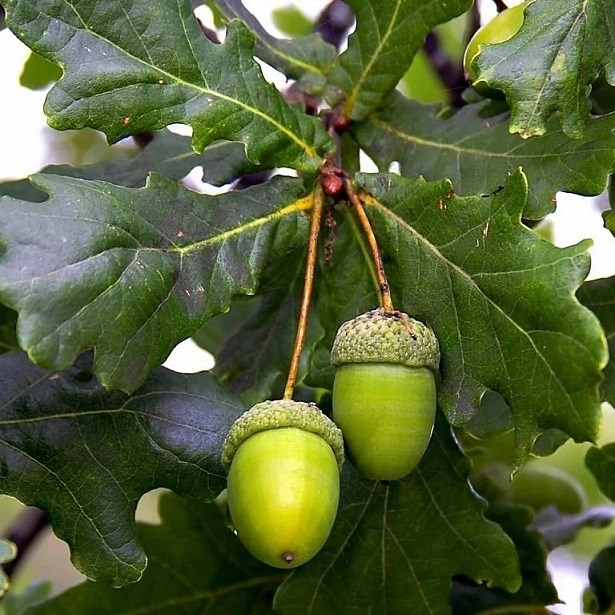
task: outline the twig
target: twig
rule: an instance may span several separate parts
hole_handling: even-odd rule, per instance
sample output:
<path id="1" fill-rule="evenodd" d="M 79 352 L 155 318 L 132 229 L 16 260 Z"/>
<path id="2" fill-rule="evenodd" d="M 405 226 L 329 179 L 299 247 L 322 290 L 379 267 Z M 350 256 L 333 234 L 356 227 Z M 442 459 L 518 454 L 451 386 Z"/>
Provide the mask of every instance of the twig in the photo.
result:
<path id="1" fill-rule="evenodd" d="M 467 24 L 466 31 L 464 37 L 464 42 L 467 44 L 476 32 L 481 26 L 481 19 L 480 12 L 478 4 L 478 0 L 475 0 L 471 8 L 470 17 Z M 497 4 L 498 1 L 499 0 L 495 0 Z"/>
<path id="2" fill-rule="evenodd" d="M 430 32 L 427 36 L 423 45 L 424 50 L 428 56 L 432 66 L 439 76 L 449 93 L 450 103 L 457 108 L 462 107 L 465 103 L 462 94 L 467 86 L 467 82 L 464 73 L 462 63 L 452 61 L 450 57 L 443 51 L 437 34 Z"/>
<path id="3" fill-rule="evenodd" d="M 380 304 L 386 313 L 395 315 L 396 311 L 392 301 L 389 284 L 385 273 L 382 259 L 378 245 L 370 223 L 364 210 L 362 202 L 354 190 L 350 181 L 346 178 L 345 183 L 346 192 L 349 200 L 358 218 L 368 242 L 374 262 L 379 285 L 380 297 Z"/>
<path id="4" fill-rule="evenodd" d="M 319 234 L 324 203 L 324 193 L 319 186 L 315 193 L 312 213 L 307 255 L 302 300 L 291 362 L 284 392 L 284 399 L 292 399 L 293 392 L 297 378 L 300 360 L 304 345 L 307 329 L 308 317 L 312 292 Z"/>
<path id="5" fill-rule="evenodd" d="M 503 0 L 493 0 L 496 6 L 498 12 L 502 12 L 502 11 L 507 9 L 508 7 Z"/>
<path id="6" fill-rule="evenodd" d="M 11 561 L 3 564 L 3 569 L 8 576 L 12 575 L 29 549 L 36 540 L 39 535 L 48 525 L 48 519 L 45 512 L 35 507 L 28 507 L 21 512 L 5 537 L 17 546 L 17 556 Z"/>
<path id="7" fill-rule="evenodd" d="M 460 108 L 466 104 L 462 95 L 468 84 L 464 72 L 463 67 L 461 62 L 453 61 L 441 47 L 438 35 L 432 31 L 427 36 L 423 45 L 423 48 L 429 59 L 432 66 L 437 73 L 449 92 L 450 104 L 456 108 Z M 480 26 L 480 15 L 477 2 L 475 1 L 472 7 L 465 34 L 463 40 L 467 43 Z"/>

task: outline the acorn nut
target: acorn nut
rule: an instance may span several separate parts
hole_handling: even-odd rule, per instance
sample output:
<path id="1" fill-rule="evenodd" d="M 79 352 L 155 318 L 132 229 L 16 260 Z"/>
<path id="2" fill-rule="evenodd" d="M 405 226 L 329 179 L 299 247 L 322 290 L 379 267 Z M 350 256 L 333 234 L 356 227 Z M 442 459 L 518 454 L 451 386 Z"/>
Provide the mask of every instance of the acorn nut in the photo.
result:
<path id="1" fill-rule="evenodd" d="M 336 516 L 339 500 L 339 471 L 344 459 L 343 439 L 340 429 L 313 404 L 288 400 L 275 400 L 258 403 L 237 419 L 230 429 L 223 445 L 222 465 L 228 470 L 227 494 L 229 508 L 233 524 L 241 541 L 256 558 L 274 567 L 288 569 L 296 567 L 308 561 L 321 549 L 328 537 Z"/>
<path id="2" fill-rule="evenodd" d="M 350 458 L 356 467 L 367 477 L 376 480 L 396 480 L 406 475 L 417 465 L 424 453 L 432 433 L 436 409 L 436 391 L 435 376 L 439 363 L 439 349 L 436 337 L 428 327 L 402 313 L 388 314 L 381 308 L 361 315 L 343 324 L 338 331 L 331 353 L 331 362 L 337 366 L 333 390 L 333 419 L 342 430 Z"/>

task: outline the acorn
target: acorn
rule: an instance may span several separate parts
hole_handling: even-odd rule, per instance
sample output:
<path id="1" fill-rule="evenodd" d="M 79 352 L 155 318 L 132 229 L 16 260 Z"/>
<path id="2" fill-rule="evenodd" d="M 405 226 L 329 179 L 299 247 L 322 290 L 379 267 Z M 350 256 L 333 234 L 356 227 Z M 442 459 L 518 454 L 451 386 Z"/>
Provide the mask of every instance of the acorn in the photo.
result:
<path id="1" fill-rule="evenodd" d="M 397 480 L 408 474 L 418 463 L 424 454 L 432 433 L 436 410 L 436 384 L 435 377 L 439 364 L 439 346 L 434 333 L 425 325 L 400 312 L 389 314 L 380 308 L 363 314 L 343 324 L 338 331 L 331 352 L 331 362 L 337 367 L 333 390 L 333 419 L 342 430 L 351 462 L 367 477 L 376 480 Z"/>
<path id="2" fill-rule="evenodd" d="M 290 569 L 309 561 L 322 548 L 330 533 L 338 510 L 340 484 L 339 473 L 344 460 L 343 436 L 336 425 L 313 404 L 288 400 L 275 400 L 258 403 L 237 419 L 230 429 L 223 445 L 222 465 L 228 471 L 227 492 L 228 503 L 233 525 L 241 541 L 256 558 L 276 568 Z"/>
<path id="3" fill-rule="evenodd" d="M 463 58 L 464 70 L 474 89 L 482 95 L 491 98 L 503 98 L 503 92 L 489 86 L 484 80 L 478 79 L 478 75 L 472 65 L 474 61 L 481 52 L 481 46 L 488 44 L 495 44 L 505 42 L 514 36 L 520 29 L 524 21 L 524 12 L 528 5 L 527 1 L 523 3 L 507 8 L 499 13 L 491 20 L 476 31 L 467 45 Z"/>

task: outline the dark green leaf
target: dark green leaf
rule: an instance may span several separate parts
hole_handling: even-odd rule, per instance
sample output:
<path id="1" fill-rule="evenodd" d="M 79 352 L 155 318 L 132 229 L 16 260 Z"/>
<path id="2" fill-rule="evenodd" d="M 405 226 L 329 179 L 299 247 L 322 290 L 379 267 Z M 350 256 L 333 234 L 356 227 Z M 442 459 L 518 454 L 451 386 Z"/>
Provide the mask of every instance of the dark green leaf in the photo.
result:
<path id="1" fill-rule="evenodd" d="M 591 448 L 586 452 L 585 462 L 590 471 L 592 472 L 602 493 L 611 500 L 615 502 L 615 443 L 610 443 L 600 448 L 596 447 Z"/>
<path id="2" fill-rule="evenodd" d="M 463 575 L 477 581 L 486 581 L 511 591 L 518 590 L 520 583 L 516 551 L 511 541 L 498 526 L 483 517 L 484 502 L 476 497 L 467 485 L 468 465 L 455 445 L 445 421 L 440 418 L 426 454 L 418 467 L 405 478 L 387 485 L 361 479 L 347 463 L 343 473 L 342 501 L 331 537 L 316 558 L 293 573 L 276 594 L 275 607 L 284 614 L 307 613 L 322 615 L 345 613 L 402 613 L 406 615 L 449 614 L 449 596 L 453 575 Z"/>
<path id="3" fill-rule="evenodd" d="M 483 396 L 475 416 L 469 422 L 464 425 L 464 431 L 481 440 L 503 434 L 513 429 L 514 425 L 510 409 L 508 405 L 499 393 L 492 391 L 487 391 Z M 498 452 L 501 452 L 501 443 L 497 444 Z"/>
<path id="4" fill-rule="evenodd" d="M 609 349 L 610 360 L 604 371 L 605 378 L 602 384 L 602 399 L 615 406 L 615 276 L 586 282 L 579 290 L 577 294 L 580 301 L 594 312 L 599 319 L 604 329 Z"/>
<path id="5" fill-rule="evenodd" d="M 488 194 L 502 187 L 508 173 L 522 166 L 530 184 L 528 200 L 523 214 L 525 218 L 539 219 L 555 209 L 555 195 L 559 190 L 588 195 L 599 194 L 605 189 L 609 174 L 615 171 L 615 114 L 590 120 L 583 139 L 575 140 L 567 137 L 553 119 L 548 124 L 548 132 L 539 139 L 524 140 L 508 132 L 504 116 L 493 118 L 482 118 L 481 105 L 468 105 L 446 119 L 438 116 L 435 108 L 422 106 L 395 93 L 384 108 L 353 129 L 361 146 L 377 163 L 382 170 L 386 170 L 392 161 L 399 161 L 402 175 L 412 178 L 422 176 L 428 179 L 449 178 L 458 194 Z"/>
<path id="6" fill-rule="evenodd" d="M 415 54 L 421 46 L 426 35 L 435 25 L 449 21 L 469 8 L 471 0 L 450 0 L 446 2 L 439 0 L 349 0 L 348 4 L 356 11 L 357 28 L 350 37 L 347 50 L 341 55 L 339 64 L 335 66 L 329 78 L 329 84 L 333 91 L 331 98 L 332 102 L 343 99 L 342 114 L 355 120 L 363 119 L 379 106 L 383 98 L 393 90 L 410 65 Z"/>
<path id="7" fill-rule="evenodd" d="M 138 580 L 146 565 L 145 555 L 136 537 L 134 515 L 141 494 L 157 487 L 168 487 L 181 495 L 212 500 L 225 486 L 225 477 L 219 460 L 222 442 L 231 423 L 245 409 L 238 401 L 224 393 L 210 374 L 184 375 L 161 369 L 151 375 L 143 387 L 133 396 L 105 391 L 92 377 L 89 358 L 83 356 L 76 365 L 61 373 L 44 371 L 32 365 L 23 353 L 11 353 L 0 356 L 0 492 L 14 496 L 25 504 L 37 506 L 47 511 L 56 534 L 71 546 L 73 564 L 85 574 L 117 586 Z"/>
<path id="8" fill-rule="evenodd" d="M 615 112 L 615 86 L 608 83 L 604 74 L 602 72 L 597 81 L 592 86 L 590 97 L 592 112 L 597 115 Z"/>
<path id="9" fill-rule="evenodd" d="M 615 86 L 615 14 L 611 0 L 572 0 L 568 2 L 557 0 L 542 0 L 528 3 L 524 13 L 524 22 L 518 33 L 508 41 L 495 45 L 484 45 L 473 64 L 478 70 L 478 77 L 493 87 L 504 91 L 512 112 L 510 131 L 526 137 L 544 134 L 547 130 L 547 119 L 557 112 L 565 133 L 574 138 L 585 136 L 585 127 L 589 114 L 588 88 L 602 70 L 606 69 L 606 79 Z"/>
<path id="10" fill-rule="evenodd" d="M 568 543 L 575 539 L 579 532 L 585 527 L 602 528 L 610 525 L 615 516 L 615 506 L 595 506 L 573 515 L 561 512 L 555 507 L 547 507 L 537 513 L 534 522 L 534 526 L 543 536 L 547 547 L 551 550 Z"/>
<path id="11" fill-rule="evenodd" d="M 271 397 L 276 378 L 288 372 L 298 319 L 304 277 L 305 259 L 305 249 L 298 249 L 287 255 L 282 263 L 266 272 L 260 292 L 261 297 L 258 309 L 224 342 L 216 355 L 216 364 L 214 370 L 219 379 L 232 393 L 241 396 L 248 406 Z M 277 391 L 277 397 L 284 391 Z"/>
<path id="12" fill-rule="evenodd" d="M 278 39 L 269 34 L 252 14 L 245 8 L 240 0 L 216 0 L 216 5 L 220 9 L 227 19 L 239 18 L 246 24 L 256 37 L 256 55 L 275 68 L 284 73 L 288 77 L 299 79 L 303 89 L 314 94 L 320 92 L 325 84 L 325 80 L 337 59 L 337 52 L 335 47 L 324 42 L 320 34 L 314 33 L 295 40 L 288 40 Z"/>
<path id="13" fill-rule="evenodd" d="M 103 131 L 112 143 L 127 135 L 161 128 L 175 122 L 188 124 L 193 127 L 193 147 L 198 151 L 216 140 L 244 141 L 249 159 L 254 163 L 312 171 L 317 169 L 332 143 L 318 119 L 304 115 L 291 108 L 276 89 L 266 82 L 253 58 L 254 37 L 241 22 L 230 23 L 225 44 L 217 46 L 203 36 L 188 0 L 127 0 L 121 3 L 86 0 L 71 4 L 58 0 L 6 0 L 7 24 L 19 38 L 38 53 L 62 66 L 65 74 L 47 97 L 45 108 L 50 126 L 59 130 L 92 127 Z"/>
<path id="14" fill-rule="evenodd" d="M 136 390 L 150 370 L 161 364 L 175 345 L 192 334 L 208 319 L 227 308 L 233 295 L 255 293 L 263 266 L 304 241 L 308 224 L 304 211 L 311 206 L 311 197 L 298 198 L 304 193 L 300 179 L 279 178 L 244 191 L 210 196 L 195 193 L 153 174 L 144 188 L 134 189 L 64 177 L 37 174 L 32 182 L 50 195 L 49 201 L 39 204 L 2 198 L 0 208 L 2 237 L 7 249 L 0 259 L 0 298 L 19 312 L 18 331 L 21 346 L 28 351 L 30 359 L 42 366 L 61 369 L 71 364 L 82 350 L 96 349 L 95 373 L 106 387 Z"/>
<path id="15" fill-rule="evenodd" d="M 615 605 L 615 544 L 600 551 L 592 561 L 589 568 L 588 575 L 592 592 L 595 599 L 597 609 L 589 612 L 605 614 L 610 613 Z"/>
<path id="16" fill-rule="evenodd" d="M 523 462 L 539 432 L 556 426 L 578 441 L 595 439 L 600 415 L 598 388 L 606 358 L 606 342 L 597 318 L 573 296 L 589 270 L 588 242 L 560 250 L 519 223 L 528 191 L 525 175 L 518 170 L 509 177 L 505 187 L 492 198 L 454 196 L 447 181 L 434 182 L 410 181 L 395 175 L 358 175 L 358 184 L 374 197 L 364 196 L 382 250 L 391 260 L 388 278 L 398 298 L 398 307 L 431 325 L 440 341 L 442 382 L 439 391 L 439 399 L 452 425 L 462 425 L 474 415 L 481 398 L 488 389 L 498 391 L 512 410 L 515 425 L 517 467 Z"/>
<path id="17" fill-rule="evenodd" d="M 221 186 L 237 179 L 244 175 L 258 171 L 258 167 L 247 160 L 243 144 L 232 142 L 219 142 L 206 148 L 199 157 L 197 164 L 202 166 L 203 172 L 202 181 L 212 184 L 216 186 Z M 161 173 L 168 177 L 165 171 Z"/>
<path id="18" fill-rule="evenodd" d="M 12 310 L 0 304 L 0 354 L 9 351 L 18 349 L 19 345 L 18 344 L 16 332 L 17 314 Z"/>
<path id="19" fill-rule="evenodd" d="M 451 597 L 451 602 L 453 615 L 477 615 L 484 611 L 509 607 L 512 614 L 516 605 L 524 605 L 528 610 L 524 612 L 540 613 L 541 607 L 558 602 L 557 592 L 551 581 L 547 568 L 547 551 L 539 533 L 531 529 L 532 513 L 525 507 L 498 507 L 489 507 L 487 514 L 488 518 L 499 524 L 514 542 L 519 557 L 522 580 L 521 588 L 512 595 L 503 590 L 473 583 L 466 579 L 458 579 L 454 582 Z"/>
<path id="20" fill-rule="evenodd" d="M 557 429 L 549 429 L 542 433 L 541 433 L 535 441 L 532 450 L 532 455 L 539 457 L 545 457 L 551 455 L 568 441 L 568 436 L 563 432 Z"/>
<path id="21" fill-rule="evenodd" d="M 67 591 L 56 598 L 30 611 L 34 615 L 73 615 L 77 613 L 93 615 L 113 615 L 141 613 L 158 613 L 162 615 L 194 615 L 206 613 L 213 615 L 272 613 L 271 602 L 273 591 L 285 577 L 284 573 L 259 563 L 246 551 L 237 538 L 225 525 L 223 516 L 216 505 L 189 503 L 172 494 L 165 494 L 160 501 L 161 526 L 138 525 L 138 536 L 148 557 L 148 566 L 140 582 L 115 590 L 103 584 L 89 581 Z"/>
<path id="22" fill-rule="evenodd" d="M 219 142 L 207 147 L 200 155 L 192 150 L 189 139 L 166 130 L 155 133 L 153 140 L 139 154 L 132 158 L 97 163 L 80 167 L 74 167 L 70 165 L 49 165 L 41 169 L 40 173 L 107 181 L 114 184 L 130 187 L 140 187 L 144 185 L 148 174 L 153 171 L 159 173 L 169 180 L 178 180 L 184 177 L 196 166 L 203 166 L 203 181 L 218 186 L 225 184 L 246 173 L 254 172 L 257 168 L 246 160 L 243 144 L 234 142 Z M 43 202 L 47 195 L 26 179 L 7 182 L 0 182 L 0 194 L 34 202 Z"/>
<path id="23" fill-rule="evenodd" d="M 225 342 L 236 333 L 247 320 L 252 319 L 258 310 L 262 299 L 258 296 L 240 296 L 230 304 L 230 308 L 227 312 L 216 315 L 195 332 L 192 338 L 198 345 L 209 352 L 215 357 L 218 353 Z"/>
<path id="24" fill-rule="evenodd" d="M 35 53 L 31 53 L 26 62 L 20 76 L 20 85 L 34 90 L 46 88 L 47 86 L 56 81 L 62 76 L 62 69 L 56 64 L 49 61 Z"/>
<path id="25" fill-rule="evenodd" d="M 25 589 L 16 591 L 12 589 L 0 602 L 0 615 L 23 615 L 32 606 L 48 598 L 51 593 L 52 587 L 51 583 L 47 581 L 42 582 L 38 581 L 28 585 Z"/>

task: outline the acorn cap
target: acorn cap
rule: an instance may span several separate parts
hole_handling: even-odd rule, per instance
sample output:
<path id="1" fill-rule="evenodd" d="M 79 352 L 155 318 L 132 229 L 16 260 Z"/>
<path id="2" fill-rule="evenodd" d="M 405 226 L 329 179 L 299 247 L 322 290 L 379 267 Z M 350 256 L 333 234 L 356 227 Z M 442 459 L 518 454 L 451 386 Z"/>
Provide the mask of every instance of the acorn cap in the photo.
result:
<path id="1" fill-rule="evenodd" d="M 427 367 L 437 372 L 439 364 L 439 347 L 437 339 L 429 327 L 401 312 L 389 315 L 381 307 L 363 314 L 341 325 L 337 333 L 331 352 L 331 362 L 335 365 L 354 363 L 388 363 L 401 364 L 410 367 Z"/>
<path id="2" fill-rule="evenodd" d="M 315 404 L 282 399 L 265 401 L 257 404 L 238 418 L 230 428 L 223 444 L 222 465 L 228 471 L 235 453 L 243 442 L 256 433 L 272 429 L 294 427 L 321 436 L 331 447 L 335 456 L 340 470 L 344 461 L 344 448 L 342 432 Z"/>

